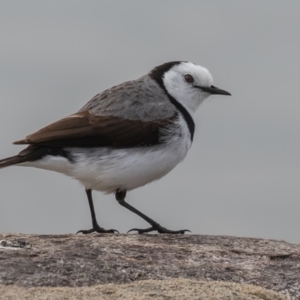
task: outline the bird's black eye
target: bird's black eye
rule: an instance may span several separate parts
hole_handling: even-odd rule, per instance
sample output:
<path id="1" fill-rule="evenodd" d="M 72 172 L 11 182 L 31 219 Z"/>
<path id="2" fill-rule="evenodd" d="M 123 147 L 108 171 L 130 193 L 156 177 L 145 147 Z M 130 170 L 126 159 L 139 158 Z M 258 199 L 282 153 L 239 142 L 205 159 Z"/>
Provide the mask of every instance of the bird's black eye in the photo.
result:
<path id="1" fill-rule="evenodd" d="M 185 77 L 184 78 L 187 83 L 193 83 L 194 81 L 194 79 L 192 75 L 188 74 L 187 74 L 183 76 Z"/>

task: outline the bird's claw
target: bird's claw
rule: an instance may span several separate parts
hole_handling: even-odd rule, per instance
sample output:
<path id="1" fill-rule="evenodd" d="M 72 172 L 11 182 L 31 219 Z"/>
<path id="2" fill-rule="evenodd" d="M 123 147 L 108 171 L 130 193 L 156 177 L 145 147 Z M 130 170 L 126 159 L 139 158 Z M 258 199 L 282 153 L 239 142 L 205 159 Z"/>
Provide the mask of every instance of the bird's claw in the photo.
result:
<path id="1" fill-rule="evenodd" d="M 128 231 L 127 233 L 135 231 L 137 231 L 138 234 L 148 233 L 149 232 L 156 231 L 161 234 L 184 234 L 186 232 L 191 232 L 191 231 L 187 229 L 174 231 L 172 230 L 167 229 L 159 225 L 155 226 L 153 226 L 149 228 L 143 229 L 134 228 Z"/>
<path id="2" fill-rule="evenodd" d="M 107 230 L 103 228 L 98 225 L 96 227 L 95 225 L 92 229 L 88 230 L 79 230 L 76 234 L 80 233 L 85 234 L 89 234 L 94 232 L 101 233 L 119 233 L 119 231 L 114 229 L 109 229 Z"/>

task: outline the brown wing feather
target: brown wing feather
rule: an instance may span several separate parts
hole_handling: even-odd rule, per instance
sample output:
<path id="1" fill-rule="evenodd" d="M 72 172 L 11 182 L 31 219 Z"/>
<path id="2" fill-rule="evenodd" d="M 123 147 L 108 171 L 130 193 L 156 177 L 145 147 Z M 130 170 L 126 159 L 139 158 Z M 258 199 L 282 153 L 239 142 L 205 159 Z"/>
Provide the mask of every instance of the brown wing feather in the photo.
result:
<path id="1" fill-rule="evenodd" d="M 88 111 L 81 111 L 55 122 L 28 136 L 23 140 L 15 142 L 15 144 L 26 144 L 52 146 L 67 147 L 111 146 L 116 147 L 133 147 L 159 143 L 160 130 L 169 124 L 177 116 L 174 116 L 166 120 L 160 120 L 148 122 L 143 122 L 139 120 L 129 120 L 118 117 L 106 116 L 96 116 Z"/>

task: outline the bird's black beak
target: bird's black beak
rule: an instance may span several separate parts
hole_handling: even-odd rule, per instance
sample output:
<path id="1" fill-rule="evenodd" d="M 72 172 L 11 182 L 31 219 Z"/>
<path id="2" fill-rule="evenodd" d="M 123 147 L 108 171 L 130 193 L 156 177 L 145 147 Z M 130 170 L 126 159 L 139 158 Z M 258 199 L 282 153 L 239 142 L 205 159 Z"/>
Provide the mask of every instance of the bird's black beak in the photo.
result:
<path id="1" fill-rule="evenodd" d="M 232 95 L 228 92 L 224 90 L 218 88 L 212 85 L 213 86 L 207 87 L 200 87 L 200 89 L 211 94 L 227 95 L 231 96 Z"/>

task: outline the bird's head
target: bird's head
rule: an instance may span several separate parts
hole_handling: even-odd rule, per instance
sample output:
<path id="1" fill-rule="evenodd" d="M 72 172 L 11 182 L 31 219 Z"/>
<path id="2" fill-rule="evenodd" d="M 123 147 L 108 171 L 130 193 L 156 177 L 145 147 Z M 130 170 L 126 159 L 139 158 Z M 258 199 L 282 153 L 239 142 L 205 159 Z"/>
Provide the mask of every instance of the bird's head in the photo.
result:
<path id="1" fill-rule="evenodd" d="M 209 96 L 213 94 L 226 95 L 232 95 L 228 92 L 218 88 L 213 85 L 213 78 L 209 71 L 205 68 L 191 62 L 177 61 L 163 64 L 153 69 L 149 74 L 154 80 L 159 83 L 161 87 L 167 91 L 169 95 L 170 95 L 183 105 L 192 115 L 202 102 Z"/>

